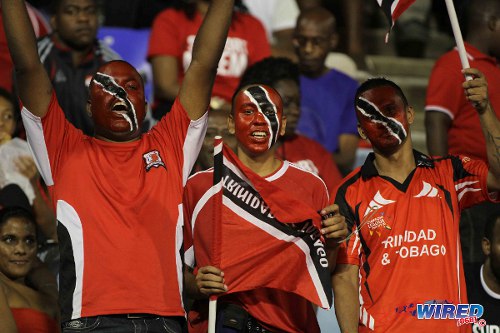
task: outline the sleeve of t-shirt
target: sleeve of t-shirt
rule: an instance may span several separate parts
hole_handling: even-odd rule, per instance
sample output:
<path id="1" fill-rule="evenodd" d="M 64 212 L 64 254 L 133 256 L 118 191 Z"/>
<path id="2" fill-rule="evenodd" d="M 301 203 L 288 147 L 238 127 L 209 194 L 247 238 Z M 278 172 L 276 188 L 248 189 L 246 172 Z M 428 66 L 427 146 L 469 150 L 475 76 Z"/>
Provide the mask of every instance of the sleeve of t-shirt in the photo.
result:
<path id="1" fill-rule="evenodd" d="M 182 177 L 183 185 L 185 185 L 196 160 L 200 151 L 207 128 L 208 114 L 206 113 L 200 118 L 196 120 L 190 120 L 186 112 L 179 99 L 180 98 L 176 98 L 170 112 L 165 115 L 152 129 L 150 132 L 173 156 L 179 169 L 182 173 Z"/>
<path id="2" fill-rule="evenodd" d="M 262 24 L 259 20 L 252 16 L 248 14 L 247 21 L 247 27 L 246 31 L 250 32 L 248 35 L 248 48 L 249 66 L 267 57 L 271 56 L 271 48 L 269 42 L 267 38 L 266 32 Z"/>
<path id="3" fill-rule="evenodd" d="M 159 14 L 155 19 L 152 26 L 149 42 L 148 54 L 147 55 L 148 59 L 160 55 L 165 55 L 169 56 L 180 57 L 183 51 L 180 33 L 180 23 L 176 18 L 179 17 L 179 13 L 173 9 L 167 9 Z"/>
<path id="4" fill-rule="evenodd" d="M 348 83 L 346 79 L 346 84 L 348 87 L 346 90 L 345 102 L 344 107 L 341 114 L 340 123 L 342 124 L 341 129 L 341 134 L 351 134 L 358 135 L 357 124 L 357 119 L 355 111 L 354 100 L 356 92 L 358 85 L 356 81 L 350 79 Z"/>
<path id="5" fill-rule="evenodd" d="M 488 193 L 487 184 L 488 167 L 484 161 L 478 160 L 473 160 L 465 156 L 452 156 L 451 161 L 453 169 L 453 178 L 459 206 L 461 210 L 482 202 L 485 201 L 498 201 L 498 192 L 492 193 Z"/>
<path id="6" fill-rule="evenodd" d="M 464 79 L 459 67 L 454 67 L 447 64 L 442 60 L 439 60 L 435 65 L 431 73 L 426 94 L 425 111 L 435 111 L 444 113 L 453 119 L 460 108 L 461 99 L 463 94 L 462 83 Z"/>
<path id="7" fill-rule="evenodd" d="M 349 232 L 348 237 L 345 241 L 340 244 L 337 257 L 337 264 L 347 264 L 356 265 L 360 266 L 360 260 L 359 256 L 360 250 L 360 244 L 359 237 L 357 231 L 357 227 L 352 209 L 347 202 L 345 198 L 345 192 L 341 186 L 336 191 L 334 198 L 334 203 L 338 205 L 339 207 L 340 214 L 344 216 L 346 220 L 347 225 Z"/>
<path id="8" fill-rule="evenodd" d="M 64 156 L 68 156 L 70 152 L 74 150 L 85 136 L 80 130 L 78 130 L 66 120 L 65 116 L 57 100 L 55 92 L 53 91 L 46 115 L 42 118 L 34 115 L 27 109 L 24 106 L 21 113 L 23 122 L 27 135 L 27 140 L 34 157 L 35 162 L 40 174 L 47 186 L 52 186 L 60 164 Z"/>

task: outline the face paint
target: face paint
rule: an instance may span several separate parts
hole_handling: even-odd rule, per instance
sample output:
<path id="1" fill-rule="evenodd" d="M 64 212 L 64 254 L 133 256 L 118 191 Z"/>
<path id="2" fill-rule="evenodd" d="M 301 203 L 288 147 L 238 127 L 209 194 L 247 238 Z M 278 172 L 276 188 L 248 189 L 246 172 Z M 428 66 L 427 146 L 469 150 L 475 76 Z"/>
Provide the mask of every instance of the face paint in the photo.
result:
<path id="1" fill-rule="evenodd" d="M 130 131 L 136 131 L 138 128 L 137 114 L 133 105 L 128 98 L 127 93 L 124 88 L 117 84 L 111 76 L 98 72 L 94 77 L 94 82 L 103 89 L 106 93 L 110 94 L 119 100 L 124 103 L 127 109 L 126 111 L 112 111 L 115 112 L 121 112 L 119 113 L 130 125 Z"/>
<path id="2" fill-rule="evenodd" d="M 241 145 L 251 152 L 256 153 L 261 153 L 268 150 L 277 141 L 281 127 L 282 109 L 281 97 L 271 88 L 266 86 L 252 86 L 239 92 L 235 99 L 235 108 L 234 117 L 236 136 Z"/>
<path id="3" fill-rule="evenodd" d="M 95 136 L 100 139 L 112 141 L 130 141 L 139 138 L 141 133 L 141 126 L 146 114 L 146 104 L 144 96 L 144 89 L 141 76 L 131 65 L 123 61 L 112 61 L 101 66 L 93 78 L 90 85 L 90 110 L 95 126 Z"/>
<path id="4" fill-rule="evenodd" d="M 360 124 L 371 143 L 381 152 L 390 154 L 400 145 L 406 140 L 408 134 L 409 126 L 406 115 L 406 109 L 402 100 L 393 88 L 389 86 L 383 86 L 368 90 L 361 94 L 356 103 L 356 107 Z"/>

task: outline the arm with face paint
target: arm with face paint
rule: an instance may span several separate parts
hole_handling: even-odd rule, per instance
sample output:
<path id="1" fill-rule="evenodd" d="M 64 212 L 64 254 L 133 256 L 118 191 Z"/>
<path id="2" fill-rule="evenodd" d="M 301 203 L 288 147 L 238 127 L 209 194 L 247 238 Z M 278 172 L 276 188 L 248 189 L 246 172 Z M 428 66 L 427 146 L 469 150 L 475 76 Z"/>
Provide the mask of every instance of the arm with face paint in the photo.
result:
<path id="1" fill-rule="evenodd" d="M 38 55 L 37 46 L 34 32 L 23 0 L 2 0 L 2 18 L 4 23 L 4 27 L 12 60 L 13 60 L 18 84 L 19 95 L 25 107 L 31 111 L 34 115 L 42 117 L 46 114 L 52 93 L 52 86 L 49 78 L 42 64 Z"/>
<path id="2" fill-rule="evenodd" d="M 489 170 L 487 178 L 487 182 L 488 190 L 493 191 L 500 191 L 500 122 L 496 116 L 488 96 L 488 84 L 483 74 L 479 70 L 472 68 L 463 70 L 464 75 L 470 75 L 475 79 L 463 82 L 463 87 L 465 91 L 466 98 L 471 102 L 478 112 L 482 129 L 486 140 L 487 155 L 489 164 Z"/>
<path id="3" fill-rule="evenodd" d="M 225 44 L 233 12 L 234 0 L 211 0 L 210 6 L 202 24 L 198 32 L 193 46 L 192 61 L 186 73 L 179 92 L 179 99 L 186 110 L 189 117 L 193 120 L 200 118 L 208 108 L 211 94 L 217 70 L 218 63 L 222 54 Z"/>

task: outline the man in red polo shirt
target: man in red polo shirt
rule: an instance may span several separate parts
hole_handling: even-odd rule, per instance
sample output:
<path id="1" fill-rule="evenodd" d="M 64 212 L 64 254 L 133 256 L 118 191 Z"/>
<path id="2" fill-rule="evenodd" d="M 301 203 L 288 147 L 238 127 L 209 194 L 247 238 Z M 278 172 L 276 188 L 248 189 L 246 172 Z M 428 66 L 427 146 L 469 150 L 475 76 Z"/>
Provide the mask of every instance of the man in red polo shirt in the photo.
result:
<path id="1" fill-rule="evenodd" d="M 495 199 L 500 189 L 500 156 L 498 152 L 500 125 L 489 102 L 487 84 L 483 74 L 476 69 L 466 69 L 464 73 L 475 78 L 463 84 L 468 101 L 473 103 L 480 118 L 483 132 L 487 138 L 489 167 L 483 161 L 455 155 L 433 160 L 413 149 L 410 130 L 415 115 L 401 89 L 394 82 L 381 78 L 371 79 L 362 84 L 356 94 L 356 107 L 361 138 L 371 141 L 374 151 L 368 157 L 364 165 L 348 175 L 338 189 L 335 199 L 352 230 L 351 236 L 339 251 L 336 271 L 332 281 L 335 294 L 335 307 L 341 329 L 346 332 L 412 332 L 470 332 L 470 325 L 457 326 L 456 319 L 417 319 L 417 304 L 466 304 L 467 300 L 458 229 L 461 210 L 483 201 Z"/>

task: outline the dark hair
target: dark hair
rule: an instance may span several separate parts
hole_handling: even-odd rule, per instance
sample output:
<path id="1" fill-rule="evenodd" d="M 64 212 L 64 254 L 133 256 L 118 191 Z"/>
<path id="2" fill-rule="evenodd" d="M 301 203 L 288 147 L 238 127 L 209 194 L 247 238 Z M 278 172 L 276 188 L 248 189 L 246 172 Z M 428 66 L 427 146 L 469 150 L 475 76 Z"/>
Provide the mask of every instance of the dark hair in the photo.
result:
<path id="1" fill-rule="evenodd" d="M 270 86 L 274 86 L 279 81 L 289 79 L 299 84 L 299 68 L 297 64 L 293 63 L 290 59 L 282 57 L 268 57 L 252 65 L 251 67 L 247 68 L 241 79 L 238 89 L 239 90 L 244 86 L 251 84 L 264 84 Z"/>
<path id="2" fill-rule="evenodd" d="M 17 100 L 13 94 L 7 90 L 1 87 L 0 88 L 0 97 L 2 97 L 12 104 L 14 111 L 14 118 L 16 122 L 18 121 L 20 116 L 19 105 Z"/>
<path id="3" fill-rule="evenodd" d="M 300 73 L 297 65 L 287 58 L 281 57 L 268 57 L 254 64 L 248 68 L 246 70 L 241 78 L 238 88 L 235 91 L 232 97 L 232 105 L 234 105 L 234 100 L 237 94 L 244 88 L 250 85 L 254 85 L 261 84 L 269 86 L 273 88 L 278 81 L 289 79 L 300 85 Z"/>
<path id="4" fill-rule="evenodd" d="M 409 105 L 406 97 L 401 88 L 397 84 L 390 80 L 382 77 L 377 77 L 375 78 L 371 78 L 362 83 L 358 88 L 356 92 L 355 97 L 354 104 L 356 105 L 358 99 L 360 95 L 369 90 L 379 87 L 383 86 L 387 86 L 391 87 L 395 90 L 397 94 L 403 101 L 405 108 Z"/>
<path id="5" fill-rule="evenodd" d="M 178 10 L 182 10 L 191 21 L 194 17 L 196 13 L 196 6 L 197 0 L 173 0 L 173 5 L 172 3 L 173 8 L 177 9 Z M 235 0 L 235 7 L 234 5 L 235 11 L 236 11 L 244 13 L 248 12 L 247 7 L 243 4 L 242 0 Z"/>
<path id="6" fill-rule="evenodd" d="M 36 230 L 37 225 L 35 218 L 31 212 L 22 207 L 16 206 L 11 206 L 0 209 L 0 228 L 4 226 L 4 225 L 9 219 L 14 218 L 22 218 L 26 220 L 30 223 L 34 225 Z"/>
<path id="7" fill-rule="evenodd" d="M 495 212 L 495 213 L 489 215 L 486 221 L 484 236 L 484 237 L 488 239 L 491 243 L 494 242 L 494 229 L 497 223 L 500 223 L 500 216 L 499 212 Z"/>
<path id="8" fill-rule="evenodd" d="M 49 8 L 49 12 L 51 15 L 55 15 L 59 9 L 62 4 L 62 2 L 65 0 L 52 0 L 50 3 Z M 103 5 L 102 1 L 104 0 L 92 0 L 95 4 L 97 7 L 98 14 L 103 12 Z"/>

